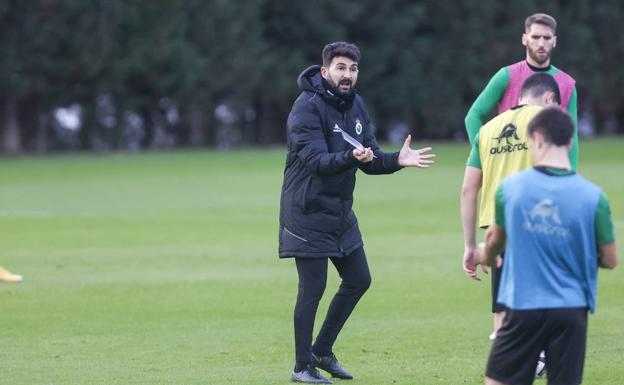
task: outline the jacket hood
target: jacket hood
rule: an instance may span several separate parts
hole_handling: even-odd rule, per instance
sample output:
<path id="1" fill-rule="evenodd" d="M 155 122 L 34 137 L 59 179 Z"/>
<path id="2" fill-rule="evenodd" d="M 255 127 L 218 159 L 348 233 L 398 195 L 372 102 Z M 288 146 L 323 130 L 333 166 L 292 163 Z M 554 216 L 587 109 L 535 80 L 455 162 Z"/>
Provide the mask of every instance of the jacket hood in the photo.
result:
<path id="1" fill-rule="evenodd" d="M 297 84 L 302 91 L 308 91 L 317 93 L 323 95 L 325 92 L 325 88 L 322 83 L 322 77 L 320 72 L 321 66 L 319 65 L 313 65 L 302 71 L 297 80 Z"/>

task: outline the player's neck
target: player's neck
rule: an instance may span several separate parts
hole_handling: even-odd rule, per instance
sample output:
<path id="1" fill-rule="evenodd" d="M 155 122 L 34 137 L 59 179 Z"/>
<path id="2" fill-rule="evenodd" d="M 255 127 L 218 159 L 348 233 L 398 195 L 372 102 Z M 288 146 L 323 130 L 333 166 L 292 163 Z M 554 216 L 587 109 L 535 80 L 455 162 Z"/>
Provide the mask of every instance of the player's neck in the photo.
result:
<path id="1" fill-rule="evenodd" d="M 535 62 L 527 53 L 526 61 L 528 64 L 532 69 L 545 70 L 549 69 L 550 65 L 550 58 L 543 63 L 540 63 L 542 64 Z"/>
<path id="2" fill-rule="evenodd" d="M 539 166 L 556 168 L 560 169 L 571 170 L 571 164 L 568 155 L 568 147 L 563 147 L 551 146 L 548 150 L 543 153 L 540 159 L 536 160 L 534 166 Z"/>

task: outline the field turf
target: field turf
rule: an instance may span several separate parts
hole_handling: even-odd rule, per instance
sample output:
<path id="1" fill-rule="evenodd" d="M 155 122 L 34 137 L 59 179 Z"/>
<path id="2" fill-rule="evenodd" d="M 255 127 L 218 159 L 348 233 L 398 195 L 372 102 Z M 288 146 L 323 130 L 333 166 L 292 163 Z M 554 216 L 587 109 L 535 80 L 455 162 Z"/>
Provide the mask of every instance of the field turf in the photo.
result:
<path id="1" fill-rule="evenodd" d="M 203 151 L 146 154 L 72 155 L 0 159 L 0 264 L 26 277 L 22 284 L 0 284 L 0 385 L 169 384 L 288 384 L 293 362 L 292 314 L 297 282 L 294 261 L 277 259 L 278 206 L 285 152 L 283 147 L 263 150 Z M 459 210 L 459 193 L 468 145 L 433 143 L 438 163 L 429 170 L 408 169 L 391 176 L 358 175 L 355 210 L 359 218 L 374 282 L 356 309 L 334 348 L 337 356 L 356 377 L 352 384 L 378 385 L 382 384 L 453 385 L 482 383 L 484 367 L 490 345 L 489 278 L 479 283 L 465 276 L 460 266 L 463 247 Z M 612 271 L 599 272 L 598 312 L 591 317 L 584 383 L 592 385 L 624 385 L 624 266 Z M 624 139 L 603 139 L 581 143 L 580 173 L 603 187 L 610 198 L 618 240 L 624 240 Z M 339 282 L 333 267 L 317 320 L 317 327 Z"/>

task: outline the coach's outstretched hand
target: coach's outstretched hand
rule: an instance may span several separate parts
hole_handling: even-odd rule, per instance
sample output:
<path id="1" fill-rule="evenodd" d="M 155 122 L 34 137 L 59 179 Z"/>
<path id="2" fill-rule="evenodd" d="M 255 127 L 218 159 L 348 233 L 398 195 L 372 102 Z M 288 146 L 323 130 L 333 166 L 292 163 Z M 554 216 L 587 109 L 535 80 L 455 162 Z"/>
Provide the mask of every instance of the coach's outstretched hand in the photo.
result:
<path id="1" fill-rule="evenodd" d="M 408 135 L 405 141 L 403 146 L 400 151 L 398 159 L 398 164 L 403 167 L 413 167 L 426 168 L 433 164 L 435 160 L 429 159 L 435 157 L 435 154 L 425 154 L 433 148 L 429 147 L 414 150 L 410 148 L 411 140 L 411 135 Z"/>

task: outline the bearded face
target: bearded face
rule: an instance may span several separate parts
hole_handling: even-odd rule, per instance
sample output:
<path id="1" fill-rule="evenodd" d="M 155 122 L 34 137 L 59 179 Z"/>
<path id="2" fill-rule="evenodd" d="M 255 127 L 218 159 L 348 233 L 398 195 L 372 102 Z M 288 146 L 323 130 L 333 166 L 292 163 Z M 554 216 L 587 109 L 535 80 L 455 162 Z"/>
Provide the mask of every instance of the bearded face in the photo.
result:
<path id="1" fill-rule="evenodd" d="M 526 46 L 527 52 L 527 60 L 532 65 L 539 67 L 547 67 L 550 63 L 550 59 L 552 50 L 556 45 L 556 37 L 552 29 L 544 24 L 535 23 L 530 26 L 528 31 L 523 35 L 522 40 L 523 45 Z"/>
<path id="2" fill-rule="evenodd" d="M 351 94 L 357 81 L 358 73 L 358 63 L 351 59 L 343 56 L 338 56 L 333 58 L 329 66 L 330 67 L 321 67 L 321 74 L 334 89 L 339 93 L 345 95 Z"/>

